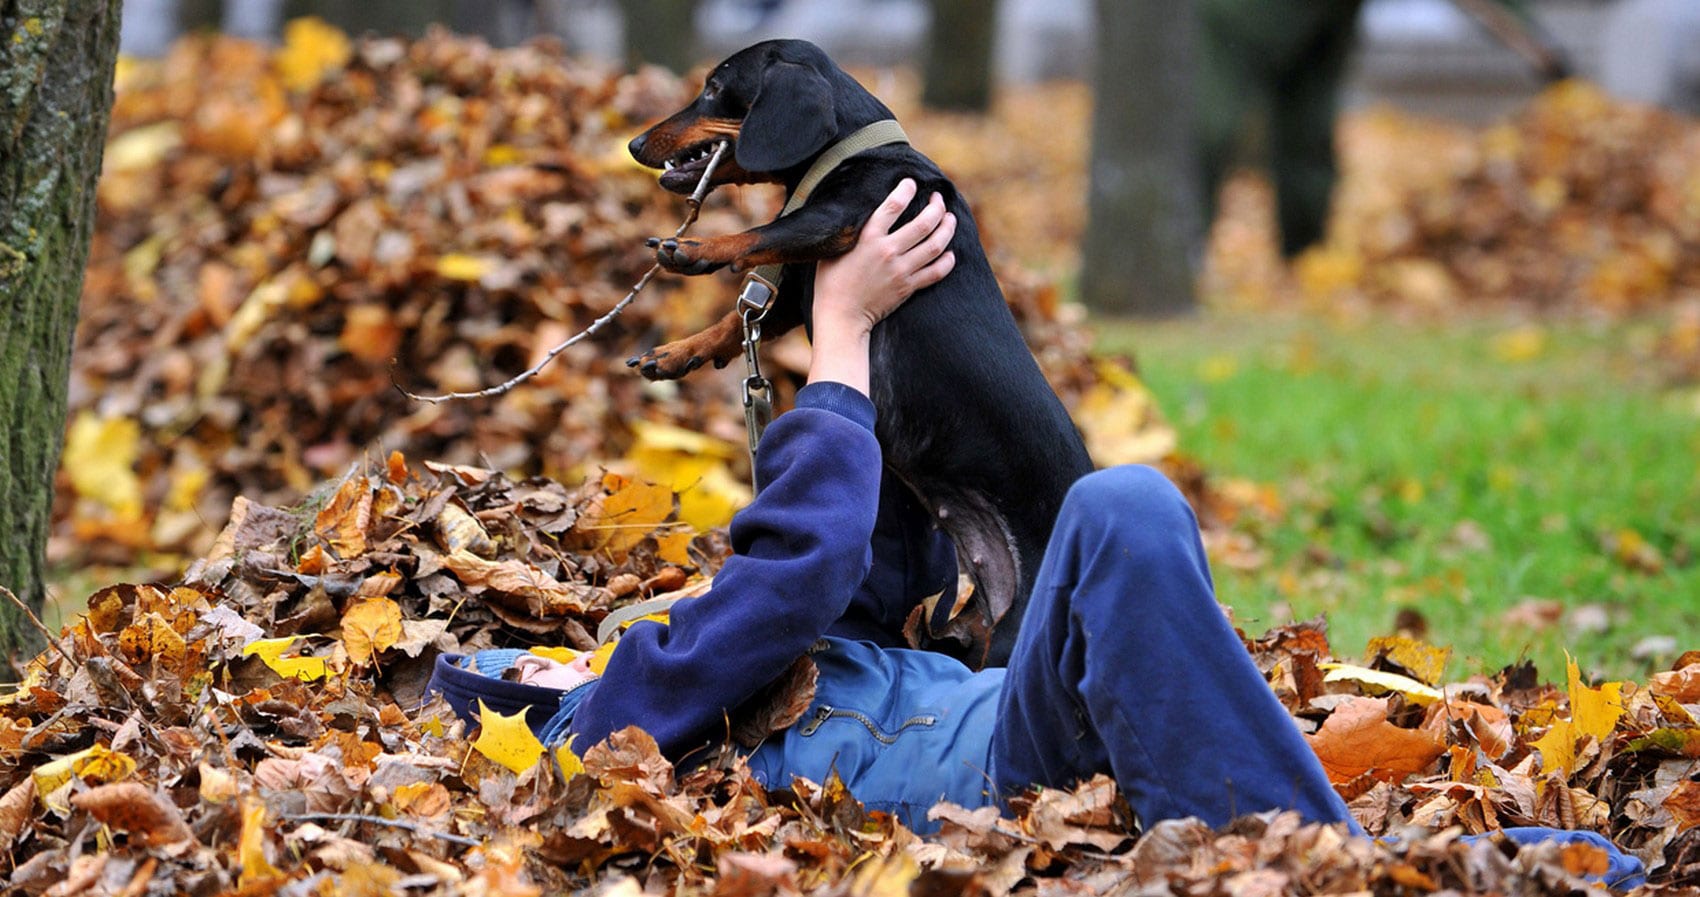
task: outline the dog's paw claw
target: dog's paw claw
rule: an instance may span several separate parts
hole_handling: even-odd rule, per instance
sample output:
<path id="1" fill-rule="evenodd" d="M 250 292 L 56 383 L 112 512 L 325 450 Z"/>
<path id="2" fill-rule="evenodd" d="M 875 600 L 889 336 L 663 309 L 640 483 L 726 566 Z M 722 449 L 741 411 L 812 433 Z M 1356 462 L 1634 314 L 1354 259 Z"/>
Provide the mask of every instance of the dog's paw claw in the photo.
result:
<path id="1" fill-rule="evenodd" d="M 645 240 L 645 246 L 652 249 L 659 246 L 661 241 L 659 237 L 650 237 Z"/>

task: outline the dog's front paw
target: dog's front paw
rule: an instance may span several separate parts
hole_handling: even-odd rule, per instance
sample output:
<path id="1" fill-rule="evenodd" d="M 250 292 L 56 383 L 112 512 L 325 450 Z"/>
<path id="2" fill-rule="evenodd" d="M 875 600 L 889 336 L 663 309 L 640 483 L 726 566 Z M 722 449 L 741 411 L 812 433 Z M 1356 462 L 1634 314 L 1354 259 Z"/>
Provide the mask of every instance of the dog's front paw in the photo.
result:
<path id="1" fill-rule="evenodd" d="M 725 263 L 708 260 L 702 257 L 702 245 L 699 241 L 691 239 L 663 238 L 650 238 L 645 244 L 655 250 L 657 262 L 665 269 L 679 274 L 694 275 L 708 273 L 723 267 Z"/>
<path id="2" fill-rule="evenodd" d="M 702 366 L 706 360 L 702 357 L 677 348 L 678 343 L 670 343 L 650 350 L 640 355 L 627 360 L 626 366 L 636 368 L 647 380 L 656 381 L 678 379 Z"/>

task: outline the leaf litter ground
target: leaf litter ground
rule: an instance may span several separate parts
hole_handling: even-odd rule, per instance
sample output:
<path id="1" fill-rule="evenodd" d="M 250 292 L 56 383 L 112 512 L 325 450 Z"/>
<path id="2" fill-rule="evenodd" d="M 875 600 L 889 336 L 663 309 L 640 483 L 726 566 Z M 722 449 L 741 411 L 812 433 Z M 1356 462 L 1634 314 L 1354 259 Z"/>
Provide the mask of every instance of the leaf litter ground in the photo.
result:
<path id="1" fill-rule="evenodd" d="M 924 840 L 862 807 L 835 781 L 762 789 L 735 758 L 675 771 L 640 732 L 626 732 L 574 762 L 527 743 L 495 714 L 474 734 L 421 692 L 437 653 L 527 644 L 586 646 L 609 611 L 653 595 L 700 590 L 727 549 L 713 528 L 733 502 L 737 455 L 712 438 L 738 435 L 724 382 L 646 387 L 594 350 L 569 357 L 535 389 L 481 407 L 408 408 L 387 387 L 389 355 L 401 357 L 401 375 L 461 389 L 503 376 L 608 307 L 648 260 L 630 249 L 678 217 L 617 153 L 621 135 L 685 95 L 678 81 L 652 72 L 622 79 L 535 48 L 501 52 L 447 37 L 352 45 L 309 26 L 275 54 L 229 40 L 183 43 L 161 69 L 124 74 L 80 349 L 71 457 L 67 535 L 122 559 L 143 546 L 199 555 L 178 584 L 103 588 L 0 703 L 0 842 L 9 847 L 9 882 L 24 893 L 718 893 L 1391 893 L 1571 893 L 1602 858 L 1594 850 L 1460 844 L 1455 834 L 1520 823 L 1603 830 L 1648 862 L 1656 891 L 1699 882 L 1700 655 L 1644 683 L 1540 685 L 1532 668 L 1447 683 L 1444 651 L 1388 638 L 1358 663 L 1337 663 L 1319 623 L 1278 628 L 1247 644 L 1368 830 L 1405 836 L 1397 849 L 1282 816 L 1245 819 L 1219 832 L 1172 820 L 1135 839 L 1112 784 L 1103 779 L 1018 800 L 1010 818 L 940 806 L 943 831 Z M 1012 303 L 1064 398 L 1097 407 L 1142 395 L 1124 366 L 1094 362 L 1045 287 L 1006 269 Z M 622 324 L 633 343 L 690 326 L 723 297 L 699 281 L 675 281 Z M 810 684 L 799 674 L 739 712 L 739 729 L 757 734 L 784 723 Z M 771 213 L 756 195 L 712 202 L 703 227 L 734 230 Z M 1112 437 L 1149 451 L 1152 427 L 1124 424 Z M 399 453 L 361 463 L 369 452 L 397 447 L 444 461 L 411 467 Z M 326 476 L 345 471 L 303 503 L 282 509 Z M 545 476 L 516 479 L 490 468 L 529 467 Z"/>

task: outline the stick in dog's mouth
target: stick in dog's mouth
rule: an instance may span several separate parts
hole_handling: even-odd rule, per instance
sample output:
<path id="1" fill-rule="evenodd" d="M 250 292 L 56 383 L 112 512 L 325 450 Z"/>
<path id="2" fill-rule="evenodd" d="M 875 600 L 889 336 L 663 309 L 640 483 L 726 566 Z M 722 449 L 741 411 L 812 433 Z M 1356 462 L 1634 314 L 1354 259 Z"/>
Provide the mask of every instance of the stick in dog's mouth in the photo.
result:
<path id="1" fill-rule="evenodd" d="M 712 171 L 712 165 L 730 144 L 727 140 L 721 139 L 696 146 L 663 163 L 663 173 L 660 179 L 663 188 L 675 193 L 684 193 L 704 182 Z"/>

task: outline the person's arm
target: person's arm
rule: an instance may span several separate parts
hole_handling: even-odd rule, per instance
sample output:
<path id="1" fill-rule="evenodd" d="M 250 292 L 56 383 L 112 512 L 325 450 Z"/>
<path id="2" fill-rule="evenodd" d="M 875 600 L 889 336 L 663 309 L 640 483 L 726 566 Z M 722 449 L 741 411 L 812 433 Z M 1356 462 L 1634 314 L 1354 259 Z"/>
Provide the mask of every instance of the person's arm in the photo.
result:
<path id="1" fill-rule="evenodd" d="M 954 266 L 954 254 L 946 250 L 955 230 L 955 216 L 946 211 L 943 198 L 935 193 L 917 217 L 895 230 L 889 229 L 916 195 L 916 183 L 905 178 L 875 211 L 863 229 L 856 247 L 844 256 L 818 264 L 814 287 L 812 356 L 808 382 L 831 381 L 843 383 L 866 395 L 869 390 L 869 338 L 872 328 L 914 292 L 941 280 Z"/>
<path id="2" fill-rule="evenodd" d="M 629 725 L 641 726 L 674 759 L 724 736 L 726 714 L 802 656 L 844 610 L 867 569 L 881 470 L 881 452 L 873 434 L 874 408 L 867 396 L 867 330 L 911 293 L 942 278 L 952 263 L 933 264 L 941 246 L 928 239 L 938 222 L 950 220 L 942 211 L 922 213 L 928 220 L 887 232 L 916 191 L 907 181 L 869 218 L 856 248 L 817 275 L 815 367 L 794 408 L 774 421 L 764 436 L 756 459 L 764 491 L 734 518 L 730 529 L 734 551 L 706 595 L 674 605 L 668 626 L 642 621 L 626 631 L 599 681 L 581 702 L 570 725 L 580 751 Z"/>

